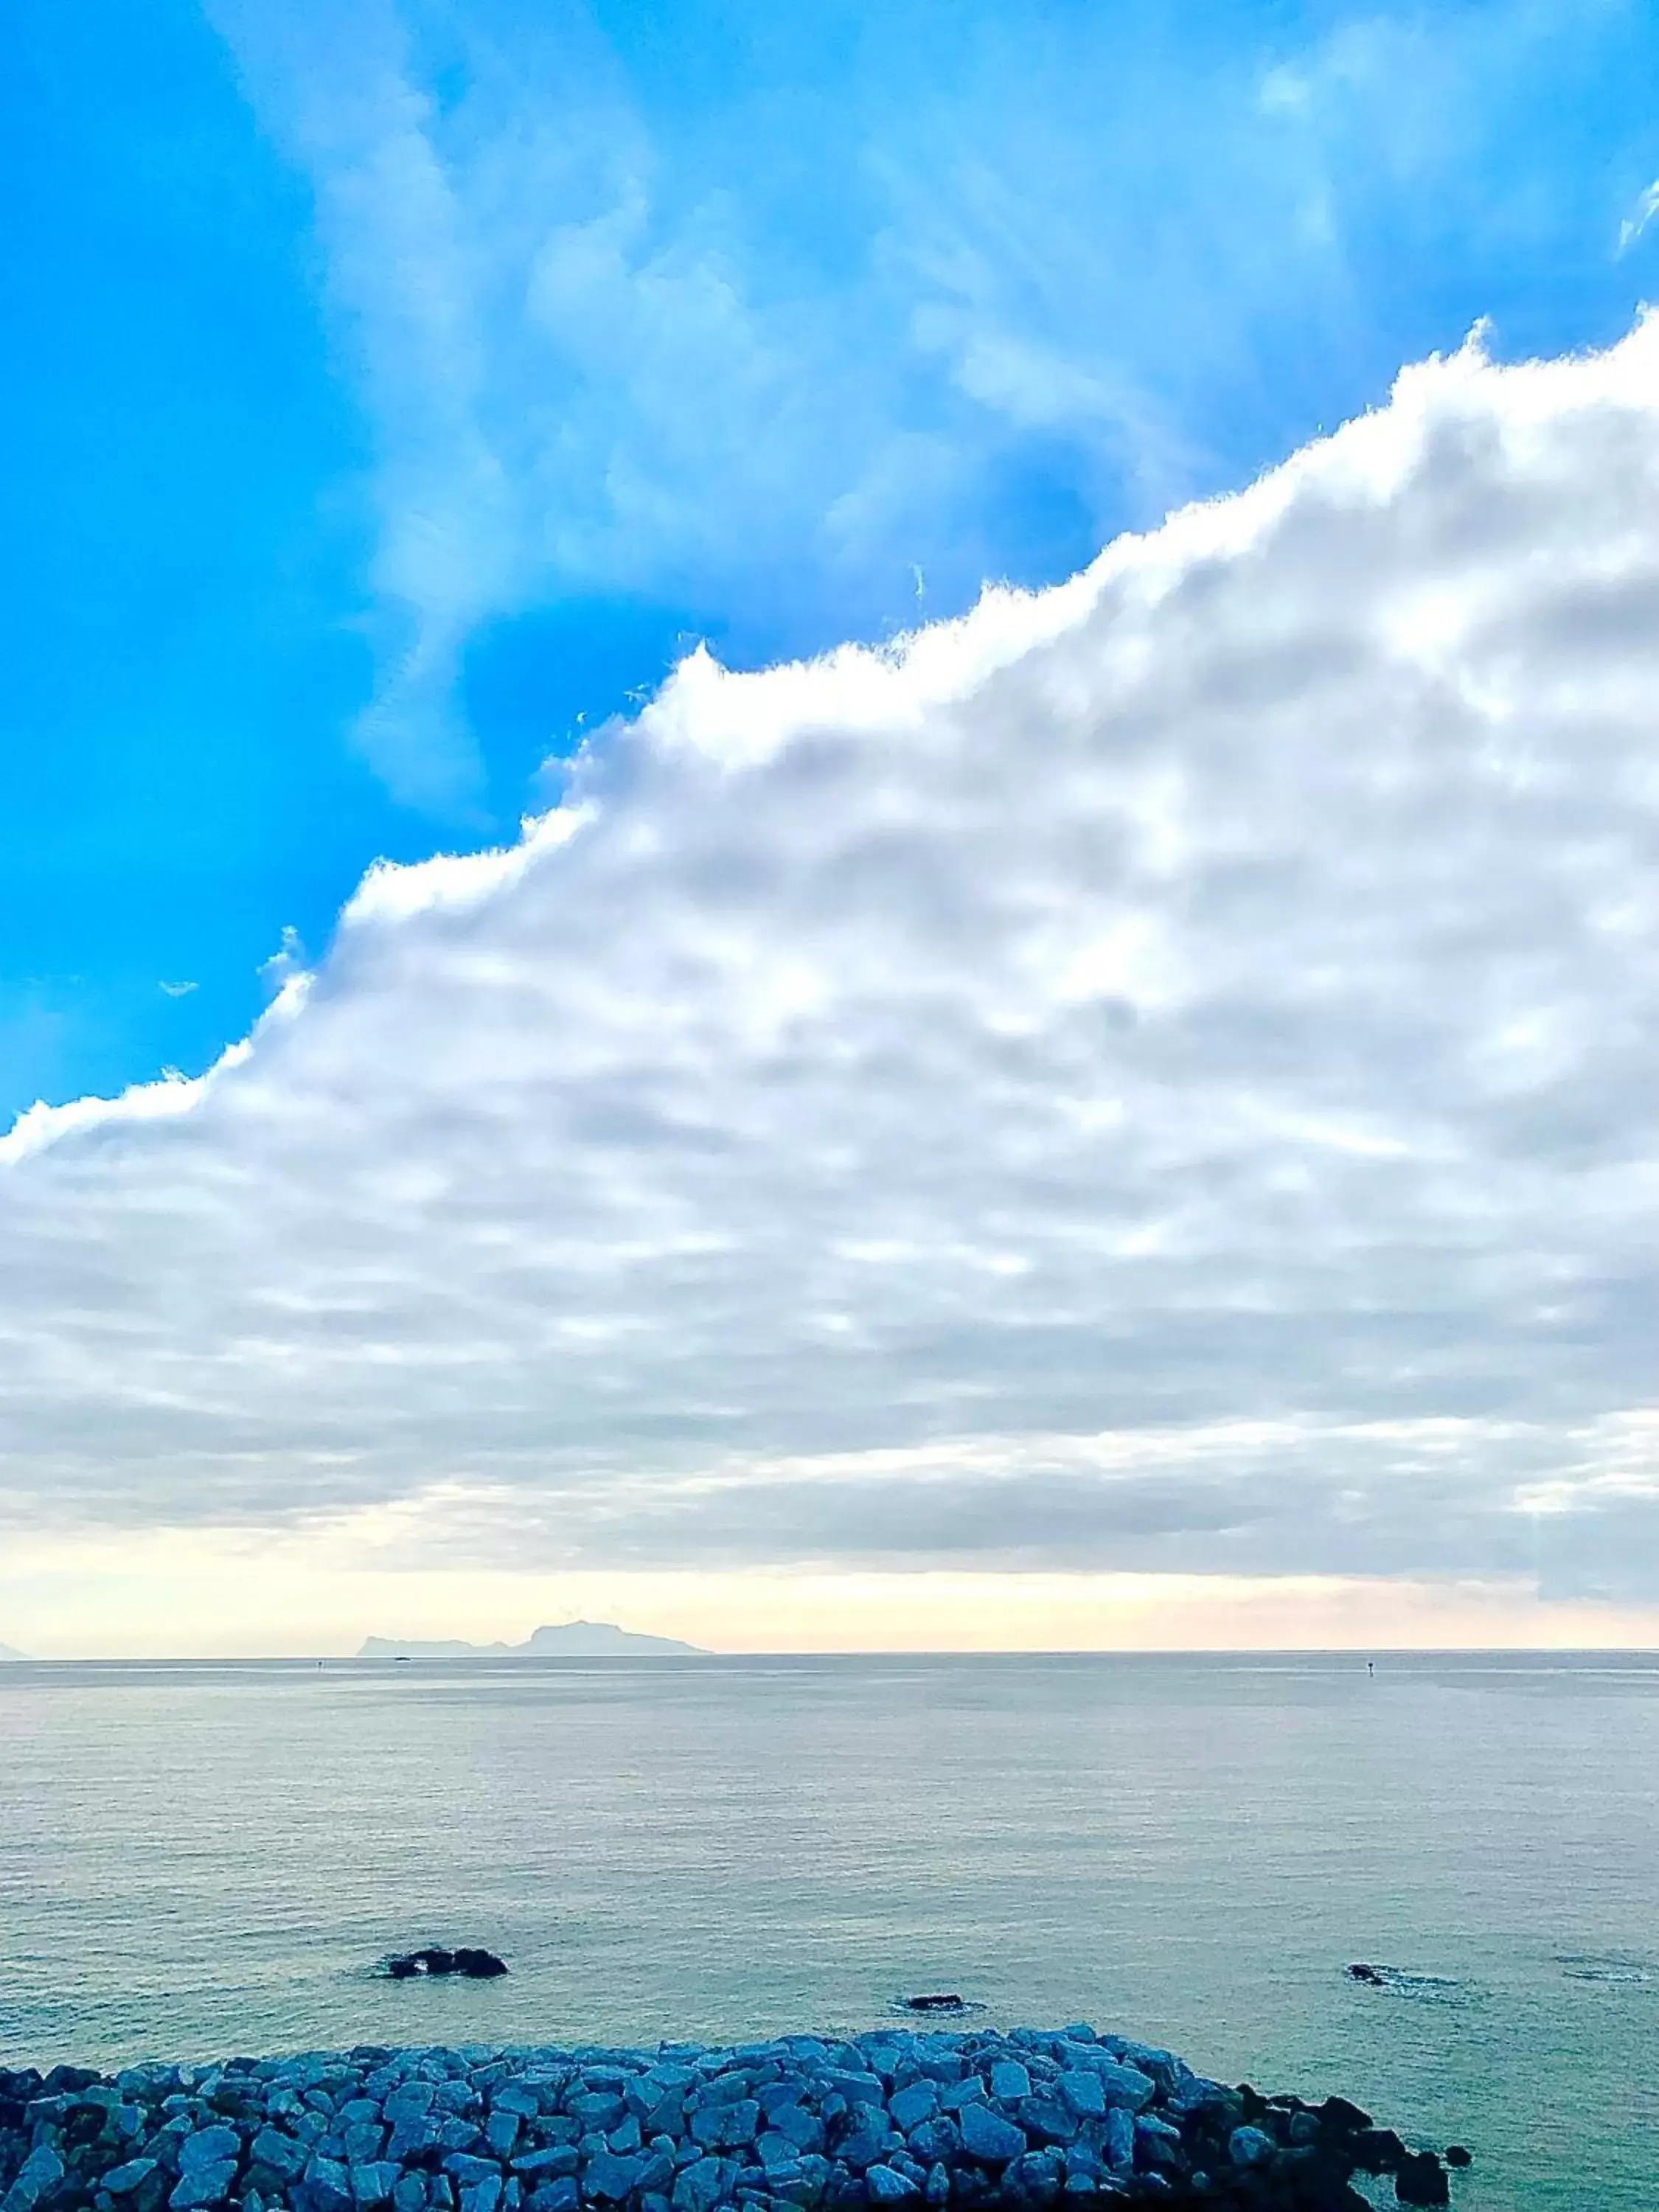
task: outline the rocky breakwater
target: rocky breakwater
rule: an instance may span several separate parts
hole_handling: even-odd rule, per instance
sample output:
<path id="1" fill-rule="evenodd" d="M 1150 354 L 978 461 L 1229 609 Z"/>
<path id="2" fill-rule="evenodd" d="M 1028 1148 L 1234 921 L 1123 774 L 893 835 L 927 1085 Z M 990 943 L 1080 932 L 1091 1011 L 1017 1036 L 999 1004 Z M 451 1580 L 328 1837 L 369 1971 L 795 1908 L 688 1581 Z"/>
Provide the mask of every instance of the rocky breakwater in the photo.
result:
<path id="1" fill-rule="evenodd" d="M 858 2206 L 1048 2206 L 1082 2201 L 1361 2212 L 1356 2172 L 1393 2172 L 1401 2203 L 1445 2203 L 1445 2176 L 1432 2155 L 1411 2153 L 1340 2098 L 1315 2107 L 1203 2080 L 1172 2055 L 1079 2025 L 1061 2031 L 963 2033 L 894 2030 L 845 2040 L 803 2035 L 732 2047 L 380 2049 L 194 2066 L 140 2065 L 106 2078 L 82 2069 L 0 2074 L 0 2212 L 806 2212 Z"/>

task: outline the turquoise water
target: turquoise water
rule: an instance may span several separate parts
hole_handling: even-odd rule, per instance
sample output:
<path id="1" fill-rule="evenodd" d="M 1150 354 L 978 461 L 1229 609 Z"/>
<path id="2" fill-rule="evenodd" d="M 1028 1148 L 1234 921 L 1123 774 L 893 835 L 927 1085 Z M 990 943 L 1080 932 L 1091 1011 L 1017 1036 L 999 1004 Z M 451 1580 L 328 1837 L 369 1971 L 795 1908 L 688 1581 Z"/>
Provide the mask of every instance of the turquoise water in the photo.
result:
<path id="1" fill-rule="evenodd" d="M 1411 2138 L 1476 2149 L 1456 2201 L 1486 2212 L 1655 2212 L 1659 2177 L 1659 1656 L 1462 1655 L 1363 1662 L 1345 1657 L 763 1660 L 0 1668 L 0 2063 L 204 2057 L 342 2043 L 738 2038 L 799 2027 L 872 2027 L 907 1990 L 957 1989 L 998 2024 L 1087 2020 L 1176 2046 L 1200 2069 L 1269 2089 L 1350 2094 Z M 514 1966 L 501 1984 L 385 1983 L 369 1971 L 382 1952 L 430 1940 L 489 1944 Z M 1360 1988 L 1341 1971 L 1353 1959 L 1399 1970 L 1395 1987 Z"/>

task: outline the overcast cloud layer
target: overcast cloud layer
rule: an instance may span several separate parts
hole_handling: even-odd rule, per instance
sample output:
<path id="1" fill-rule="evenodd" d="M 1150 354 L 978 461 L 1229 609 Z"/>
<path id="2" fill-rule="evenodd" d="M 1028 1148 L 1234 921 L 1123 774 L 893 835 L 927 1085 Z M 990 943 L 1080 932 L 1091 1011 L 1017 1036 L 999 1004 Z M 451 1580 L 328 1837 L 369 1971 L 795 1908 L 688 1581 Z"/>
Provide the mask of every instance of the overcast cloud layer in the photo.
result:
<path id="1" fill-rule="evenodd" d="M 630 727 L 607 732 L 514 849 L 370 874 L 315 975 L 292 975 L 263 1028 L 210 1079 L 27 1115 L 0 1148 L 0 1413 L 11 1525 L 278 1522 L 424 1495 L 434 1558 L 568 1565 L 815 1560 L 1431 1573 L 1541 1569 L 1547 1589 L 1659 1592 L 1659 1418 L 1653 1337 L 1659 1261 L 1659 322 L 1601 358 L 1500 370 L 1474 352 L 1407 372 L 1392 403 L 1234 500 L 1188 511 L 1043 597 L 1001 596 L 903 647 L 739 678 L 696 658 Z"/>

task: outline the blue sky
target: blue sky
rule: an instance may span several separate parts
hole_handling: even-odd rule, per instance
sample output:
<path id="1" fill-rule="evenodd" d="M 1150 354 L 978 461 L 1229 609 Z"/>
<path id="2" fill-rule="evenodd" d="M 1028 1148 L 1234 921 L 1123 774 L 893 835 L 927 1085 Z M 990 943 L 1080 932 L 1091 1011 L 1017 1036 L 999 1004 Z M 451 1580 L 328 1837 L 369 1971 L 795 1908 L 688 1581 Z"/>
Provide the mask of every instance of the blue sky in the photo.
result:
<path id="1" fill-rule="evenodd" d="M 316 952 L 367 865 L 491 842 L 550 794 L 540 764 L 653 685 L 694 636 L 742 666 L 958 611 L 988 576 L 1047 582 L 1187 497 L 1240 484 L 1316 431 L 1382 399 L 1397 368 L 1488 319 L 1500 359 L 1609 342 L 1659 285 L 1659 222 L 1642 229 L 1643 196 L 1659 174 L 1659 19 L 1642 4 L 1107 6 L 919 0 L 872 6 L 411 4 L 21 0 L 9 14 L 0 98 L 9 340 L 0 358 L 11 523 L 3 540 L 5 806 L 0 811 L 0 1113 L 207 1064 L 262 1006 L 285 928 Z"/>

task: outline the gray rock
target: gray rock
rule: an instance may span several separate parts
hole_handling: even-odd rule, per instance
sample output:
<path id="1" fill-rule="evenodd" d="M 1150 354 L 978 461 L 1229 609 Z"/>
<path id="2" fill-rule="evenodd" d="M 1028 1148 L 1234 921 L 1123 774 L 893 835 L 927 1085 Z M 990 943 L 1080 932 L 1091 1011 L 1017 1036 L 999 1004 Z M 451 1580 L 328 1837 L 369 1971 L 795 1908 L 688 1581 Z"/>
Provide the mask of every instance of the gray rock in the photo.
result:
<path id="1" fill-rule="evenodd" d="M 307 2163 L 299 2188 L 301 2212 L 350 2212 L 353 2203 L 349 2178 L 344 2165 L 315 2153 Z"/>
<path id="2" fill-rule="evenodd" d="M 872 2203 L 891 2203 L 903 2202 L 921 2194 L 918 2185 L 913 2179 L 885 2163 L 876 2163 L 868 2167 L 865 2174 L 865 2185 Z"/>
<path id="3" fill-rule="evenodd" d="M 117 2197 L 134 2192 L 158 2167 L 158 2160 L 149 2157 L 140 2157 L 106 2172 L 101 2178 L 101 2187 Z"/>
<path id="4" fill-rule="evenodd" d="M 587 2127 L 607 2129 L 619 2122 L 626 2111 L 625 2100 L 613 2090 L 604 2089 L 576 2095 L 569 2100 L 568 2111 Z"/>
<path id="5" fill-rule="evenodd" d="M 1019 2198 L 1027 2203 L 1052 2203 L 1063 2191 L 1065 2178 L 1062 2152 L 1050 2146 L 1040 2150 L 1027 2153 L 1011 2167 L 1007 2179 Z"/>
<path id="6" fill-rule="evenodd" d="M 1074 2069 L 1060 2072 L 1055 2085 L 1060 2096 L 1073 2112 L 1080 2118 L 1103 2115 L 1107 2108 L 1105 2084 L 1100 2074 L 1093 2069 Z"/>
<path id="7" fill-rule="evenodd" d="M 1181 2165 L 1182 2130 L 1151 2111 L 1136 2116 L 1133 2123 L 1138 2164 L 1143 2164 L 1154 2170 L 1174 2171 Z"/>
<path id="8" fill-rule="evenodd" d="M 236 2160 L 241 2149 L 240 2140 L 235 2130 L 224 2126 L 210 2126 L 193 2132 L 180 2143 L 179 2165 L 181 2173 L 189 2174 L 194 2169 Z"/>
<path id="9" fill-rule="evenodd" d="M 1248 2167 L 1258 2165 L 1272 2155 L 1274 2147 L 1272 2138 L 1260 2129 L 1252 2125 L 1243 2125 L 1233 2130 L 1228 2139 L 1229 2155 L 1235 2165 Z"/>
<path id="10" fill-rule="evenodd" d="M 1024 2063 L 1012 2060 L 1002 2060 L 992 2065 L 989 2078 L 991 2094 L 999 2102 L 1013 2105 L 1031 2094 L 1031 2082 L 1029 2070 Z"/>
<path id="11" fill-rule="evenodd" d="M 235 2179 L 237 2168 L 235 2159 L 227 2159 L 214 2162 L 195 2162 L 185 2170 L 167 2200 L 173 2212 L 204 2212 L 204 2209 L 223 2203 Z"/>
<path id="12" fill-rule="evenodd" d="M 390 2092 L 385 2100 L 383 2109 L 386 2119 L 395 2125 L 400 2122 L 422 2117 L 430 2112 L 436 2095 L 436 2085 L 428 2081 L 412 2080 L 400 2084 Z"/>
<path id="13" fill-rule="evenodd" d="M 940 2116 L 923 2123 L 908 2135 L 908 2146 L 915 2155 L 930 2166 L 938 2162 L 953 2160 L 962 2151 L 962 2136 L 957 2124 L 947 2117 Z"/>
<path id="14" fill-rule="evenodd" d="M 256 2135 L 251 2146 L 251 2157 L 254 2162 L 267 2168 L 285 2180 L 295 2180 L 304 2170 L 307 2156 L 306 2147 L 295 2138 L 267 2126 Z"/>
<path id="15" fill-rule="evenodd" d="M 576 2212 L 580 2202 L 579 2185 L 574 2177 L 563 2177 L 538 2187 L 527 2202 L 528 2212 Z"/>
<path id="16" fill-rule="evenodd" d="M 429 2112 L 400 2114 L 394 2123 L 386 2146 L 386 2155 L 394 2162 L 404 2163 L 415 2154 L 442 2146 L 442 2129 Z"/>
<path id="17" fill-rule="evenodd" d="M 964 2148 L 971 2157 L 988 2164 L 1004 2166 L 1024 2153 L 1027 2144 L 1023 2130 L 983 2105 L 969 2104 L 962 2109 L 958 2121 Z"/>
<path id="18" fill-rule="evenodd" d="M 837 2160 L 854 2172 L 863 2173 L 876 2162 L 886 2160 L 902 2141 L 882 2117 L 872 2112 L 860 2119 L 852 2130 L 842 2137 L 835 2147 Z"/>
<path id="19" fill-rule="evenodd" d="M 935 2085 L 925 2080 L 916 2081 L 896 2092 L 889 2100 L 888 2110 L 894 2125 L 907 2136 L 916 2127 L 933 2118 L 939 2110 L 939 2093 Z"/>
<path id="20" fill-rule="evenodd" d="M 484 2130 L 485 2139 L 491 2151 L 502 2159 L 507 2158 L 514 2148 L 520 2130 L 521 2117 L 518 2112 L 498 2106 L 491 2112 Z"/>
<path id="21" fill-rule="evenodd" d="M 823 2123 L 817 2116 L 797 2105 L 780 2106 L 773 2114 L 773 2130 L 790 2142 L 798 2153 L 820 2154 L 825 2147 L 825 2133 Z"/>
<path id="22" fill-rule="evenodd" d="M 721 2198 L 725 2184 L 725 2172 L 722 2160 L 705 2156 L 684 2168 L 676 2178 L 671 2197 L 676 2212 L 712 2212 Z"/>
<path id="23" fill-rule="evenodd" d="M 1023 2100 L 1018 2110 L 1018 2119 L 1028 2135 L 1036 2135 L 1048 2142 L 1065 2144 L 1075 2140 L 1080 2125 L 1078 2115 L 1066 2106 L 1053 2097 L 1034 2095 Z"/>
<path id="24" fill-rule="evenodd" d="M 694 2139 L 707 2148 L 740 2148 L 754 2141 L 759 2130 L 760 2108 L 757 2100 L 745 2098 L 732 2102 L 702 2106 L 690 2116 L 690 2130 Z"/>
<path id="25" fill-rule="evenodd" d="M 1125 2107 L 1133 2112 L 1143 2110 L 1156 2094 L 1157 2084 L 1152 2076 L 1135 2066 L 1115 2063 L 1107 2060 L 1097 2069 L 1107 2106 Z"/>
<path id="26" fill-rule="evenodd" d="M 556 2144 L 518 2154 L 512 2160 L 512 2170 L 538 2185 L 544 2179 L 562 2178 L 576 2173 L 580 2164 L 580 2154 L 574 2145 Z"/>
<path id="27" fill-rule="evenodd" d="M 586 2194 L 604 2202 L 620 2203 L 625 2200 L 637 2185 L 647 2160 L 639 2155 L 622 2156 L 605 2149 L 588 2160 L 583 2177 Z"/>
<path id="28" fill-rule="evenodd" d="M 1133 2118 L 1126 2106 L 1110 2107 L 1106 2117 L 1103 2147 L 1109 2164 L 1115 2172 L 1123 2172 L 1132 2168 L 1133 2161 L 1134 2136 Z"/>

